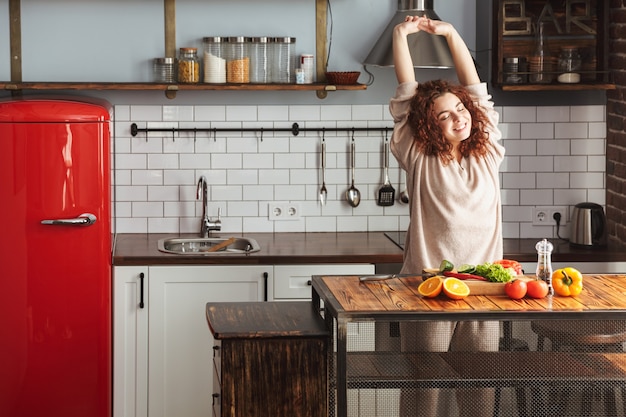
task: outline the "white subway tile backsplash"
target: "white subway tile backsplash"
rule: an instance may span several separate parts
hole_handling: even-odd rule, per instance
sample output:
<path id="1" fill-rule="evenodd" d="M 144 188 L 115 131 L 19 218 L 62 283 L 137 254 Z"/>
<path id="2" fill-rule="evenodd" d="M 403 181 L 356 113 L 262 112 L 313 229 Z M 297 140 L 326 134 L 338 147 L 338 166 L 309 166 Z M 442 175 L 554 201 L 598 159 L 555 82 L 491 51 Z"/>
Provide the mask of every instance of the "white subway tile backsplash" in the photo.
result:
<path id="1" fill-rule="evenodd" d="M 587 156 L 556 156 L 554 163 L 554 168 L 555 172 L 585 172 L 587 169 Z"/>
<path id="2" fill-rule="evenodd" d="M 521 172 L 551 172 L 554 170 L 553 161 L 553 157 L 549 156 L 524 156 L 520 158 L 520 164 Z"/>
<path id="3" fill-rule="evenodd" d="M 180 199 L 179 187 L 175 186 L 148 186 L 148 201 L 163 201 L 161 202 L 170 201 L 179 201 Z"/>
<path id="4" fill-rule="evenodd" d="M 588 124 L 589 139 L 590 138 L 600 138 L 605 139 L 606 137 L 606 123 L 604 122 L 592 122 Z"/>
<path id="5" fill-rule="evenodd" d="M 581 106 L 574 106 L 570 107 L 571 116 L 571 120 L 577 122 L 600 122 L 606 120 L 606 115 L 605 106 L 601 105 L 583 105 Z"/>
<path id="6" fill-rule="evenodd" d="M 537 175 L 537 189 L 550 189 L 569 188 L 570 184 L 570 173 L 541 172 L 540 172 Z"/>
<path id="7" fill-rule="evenodd" d="M 162 218 L 164 213 L 163 208 L 163 202 L 134 202 L 132 205 L 132 212 L 134 217 L 153 217 Z"/>
<path id="8" fill-rule="evenodd" d="M 554 128 L 554 138 L 564 138 L 568 139 L 581 138 L 588 138 L 588 123 L 570 122 L 567 123 L 555 123 Z"/>
<path id="9" fill-rule="evenodd" d="M 173 121 L 177 122 L 184 121 L 189 121 L 194 120 L 194 106 L 168 105 L 163 105 L 163 121 Z"/>
<path id="10" fill-rule="evenodd" d="M 320 111 L 320 119 L 323 121 L 327 121 L 331 122 L 338 121 L 350 121 L 353 119 L 352 112 L 352 106 L 348 105 L 330 105 L 328 106 L 321 106 Z"/>
<path id="11" fill-rule="evenodd" d="M 211 122 L 226 121 L 226 106 L 199 106 L 195 106 L 195 110 L 194 112 L 196 121 L 205 122 Z"/>
<path id="12" fill-rule="evenodd" d="M 570 122 L 570 111 L 569 107 L 565 106 L 552 106 L 550 107 L 542 107 L 538 108 L 537 115 L 537 122 Z"/>
<path id="13" fill-rule="evenodd" d="M 200 175 L 204 175 L 209 185 L 209 216 L 213 218 L 222 210 L 222 231 L 232 233 L 273 232 L 328 232 L 404 230 L 409 223 L 408 206 L 398 203 L 384 208 L 375 204 L 382 178 L 384 132 L 350 132 L 353 127 L 393 127 L 387 103 L 378 105 L 263 105 L 257 106 L 121 105 L 115 107 L 114 170 L 114 187 L 116 231 L 122 233 L 198 233 L 202 206 L 196 199 L 196 184 Z M 562 205 L 570 207 L 583 200 L 605 204 L 606 138 L 605 106 L 498 106 L 506 155 L 501 170 L 504 237 L 523 238 L 554 237 L 554 229 L 532 225 L 532 208 L 539 205 Z M 130 136 L 130 122 L 148 128 L 262 128 L 264 132 L 153 132 Z M 298 202 L 303 218 L 291 221 L 270 221 L 266 206 L 273 201 Z M 355 184 L 362 194 L 361 205 L 352 209 L 345 200 L 345 192 L 350 184 L 350 140 L 354 136 L 356 150 Z M 326 185 L 328 189 L 328 202 L 324 207 L 319 204 L 320 172 L 320 146 L 323 135 L 327 149 Z M 391 155 L 389 175 L 397 195 L 401 190 L 404 178 L 396 160 Z M 301 128 L 341 128 L 336 132 L 300 132 L 296 137 L 290 132 L 294 122 Z M 285 132 L 271 132 L 272 128 L 289 129 Z"/>
<path id="14" fill-rule="evenodd" d="M 240 121 L 258 121 L 257 106 L 226 106 L 226 120 L 239 122 Z"/>
<path id="15" fill-rule="evenodd" d="M 161 121 L 163 113 L 162 106 L 154 105 L 134 105 L 130 107 L 130 115 L 131 121 L 136 123 L 140 122 Z"/>
<path id="16" fill-rule="evenodd" d="M 318 121 L 321 119 L 321 115 L 320 106 L 316 105 L 296 105 L 290 107 L 289 114 L 289 120 L 299 123 L 307 121 Z"/>
<path id="17" fill-rule="evenodd" d="M 586 189 L 603 188 L 604 186 L 604 173 L 585 172 L 583 173 L 570 173 L 570 187 L 573 188 L 588 188 Z"/>
<path id="18" fill-rule="evenodd" d="M 537 108 L 533 106 L 508 106 L 506 107 L 502 107 L 501 116 L 501 122 L 508 123 L 518 122 L 521 123 L 533 123 L 537 121 Z"/>
<path id="19" fill-rule="evenodd" d="M 352 120 L 357 121 L 361 120 L 365 121 L 380 120 L 384 111 L 388 111 L 387 108 L 380 105 L 354 105 L 352 112 Z M 381 125 L 385 125 L 382 122 Z"/>
<path id="20" fill-rule="evenodd" d="M 605 155 L 605 139 L 584 139 L 580 140 L 571 140 L 571 155 Z"/>
<path id="21" fill-rule="evenodd" d="M 521 139 L 554 139 L 554 123 L 526 123 L 521 125 Z"/>
<path id="22" fill-rule="evenodd" d="M 258 121 L 269 121 L 273 122 L 278 121 L 289 121 L 289 106 L 281 105 L 274 105 L 270 106 L 258 106 Z"/>

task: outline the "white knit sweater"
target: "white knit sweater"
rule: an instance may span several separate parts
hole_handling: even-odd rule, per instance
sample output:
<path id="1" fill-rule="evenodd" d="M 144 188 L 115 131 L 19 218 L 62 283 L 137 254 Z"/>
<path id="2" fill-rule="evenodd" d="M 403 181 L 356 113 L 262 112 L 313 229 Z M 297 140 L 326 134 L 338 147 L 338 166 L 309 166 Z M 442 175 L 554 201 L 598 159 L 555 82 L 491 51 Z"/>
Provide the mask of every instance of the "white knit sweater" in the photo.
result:
<path id="1" fill-rule="evenodd" d="M 487 126 L 492 145 L 484 158 L 466 157 L 459 164 L 454 161 L 445 166 L 439 158 L 422 154 L 415 145 L 407 119 L 410 100 L 418 87 L 417 81 L 398 85 L 395 97 L 390 100 L 390 111 L 395 123 L 390 147 L 393 154 L 407 173 L 407 185 L 410 197 L 410 223 L 406 239 L 402 273 L 419 273 L 425 268 L 438 268 L 442 260 L 449 260 L 456 266 L 463 264 L 478 264 L 502 259 L 503 254 L 499 168 L 504 156 L 504 148 L 499 142 L 502 133 L 497 128 L 499 117 L 484 83 L 467 87 L 478 104 L 485 112 L 491 124 Z"/>

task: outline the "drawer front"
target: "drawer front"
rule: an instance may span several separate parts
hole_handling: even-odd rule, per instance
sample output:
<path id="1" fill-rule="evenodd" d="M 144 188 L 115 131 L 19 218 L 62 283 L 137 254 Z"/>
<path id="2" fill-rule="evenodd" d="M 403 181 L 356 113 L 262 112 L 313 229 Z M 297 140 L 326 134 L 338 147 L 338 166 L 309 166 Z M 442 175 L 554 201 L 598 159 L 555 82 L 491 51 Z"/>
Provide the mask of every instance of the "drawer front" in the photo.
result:
<path id="1" fill-rule="evenodd" d="M 320 265 L 313 264 L 309 265 L 274 265 L 273 298 L 278 300 L 291 299 L 310 299 L 312 294 L 311 279 L 312 275 L 343 275 L 366 274 L 373 274 L 376 267 L 372 264 L 340 264 Z"/>

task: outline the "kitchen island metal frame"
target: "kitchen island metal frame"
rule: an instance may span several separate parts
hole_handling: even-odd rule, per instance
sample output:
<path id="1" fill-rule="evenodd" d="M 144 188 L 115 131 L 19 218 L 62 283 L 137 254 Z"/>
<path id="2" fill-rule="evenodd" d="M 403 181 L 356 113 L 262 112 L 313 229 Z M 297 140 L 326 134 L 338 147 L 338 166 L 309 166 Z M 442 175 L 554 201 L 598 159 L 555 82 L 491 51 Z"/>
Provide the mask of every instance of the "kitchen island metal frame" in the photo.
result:
<path id="1" fill-rule="evenodd" d="M 439 321 L 493 321 L 506 322 L 536 320 L 626 320 L 626 275 L 584 275 L 585 288 L 579 297 L 549 296 L 543 299 L 512 300 L 504 295 L 472 295 L 462 300 L 451 300 L 442 295 L 433 299 L 424 298 L 416 292 L 422 277 L 405 277 L 376 282 L 360 282 L 357 276 L 313 276 L 313 307 L 323 316 L 336 345 L 336 352 L 329 352 L 331 416 L 347 417 L 348 413 L 348 388 L 403 388 L 510 387 L 531 389 L 534 412 L 547 412 L 539 399 L 538 390 L 541 384 L 556 388 L 565 387 L 580 387 L 582 383 L 609 389 L 626 387 L 626 353 L 535 352 L 472 352 L 471 357 L 465 352 L 410 352 L 348 352 L 348 324 L 362 322 Z M 407 364 L 403 372 L 383 370 L 386 361 L 396 363 L 400 360 Z M 533 368 L 514 367 L 513 363 L 527 363 L 531 359 L 538 364 Z M 559 359 L 572 361 L 568 367 L 559 366 Z M 363 368 L 378 371 L 369 373 L 359 371 Z M 439 363 L 434 368 L 425 365 Z M 484 366 L 487 359 L 490 366 Z"/>

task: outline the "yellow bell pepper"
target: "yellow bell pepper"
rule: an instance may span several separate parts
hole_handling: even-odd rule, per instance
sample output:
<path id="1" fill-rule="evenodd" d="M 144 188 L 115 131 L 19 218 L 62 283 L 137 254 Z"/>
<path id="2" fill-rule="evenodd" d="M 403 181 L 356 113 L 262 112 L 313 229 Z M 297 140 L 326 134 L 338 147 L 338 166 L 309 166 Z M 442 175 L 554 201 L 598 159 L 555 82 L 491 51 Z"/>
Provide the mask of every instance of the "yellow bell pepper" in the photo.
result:
<path id="1" fill-rule="evenodd" d="M 580 294 L 583 288 L 583 278 L 581 273 L 574 268 L 570 267 L 555 270 L 552 275 L 552 285 L 556 294 L 562 296 L 576 296 Z"/>

